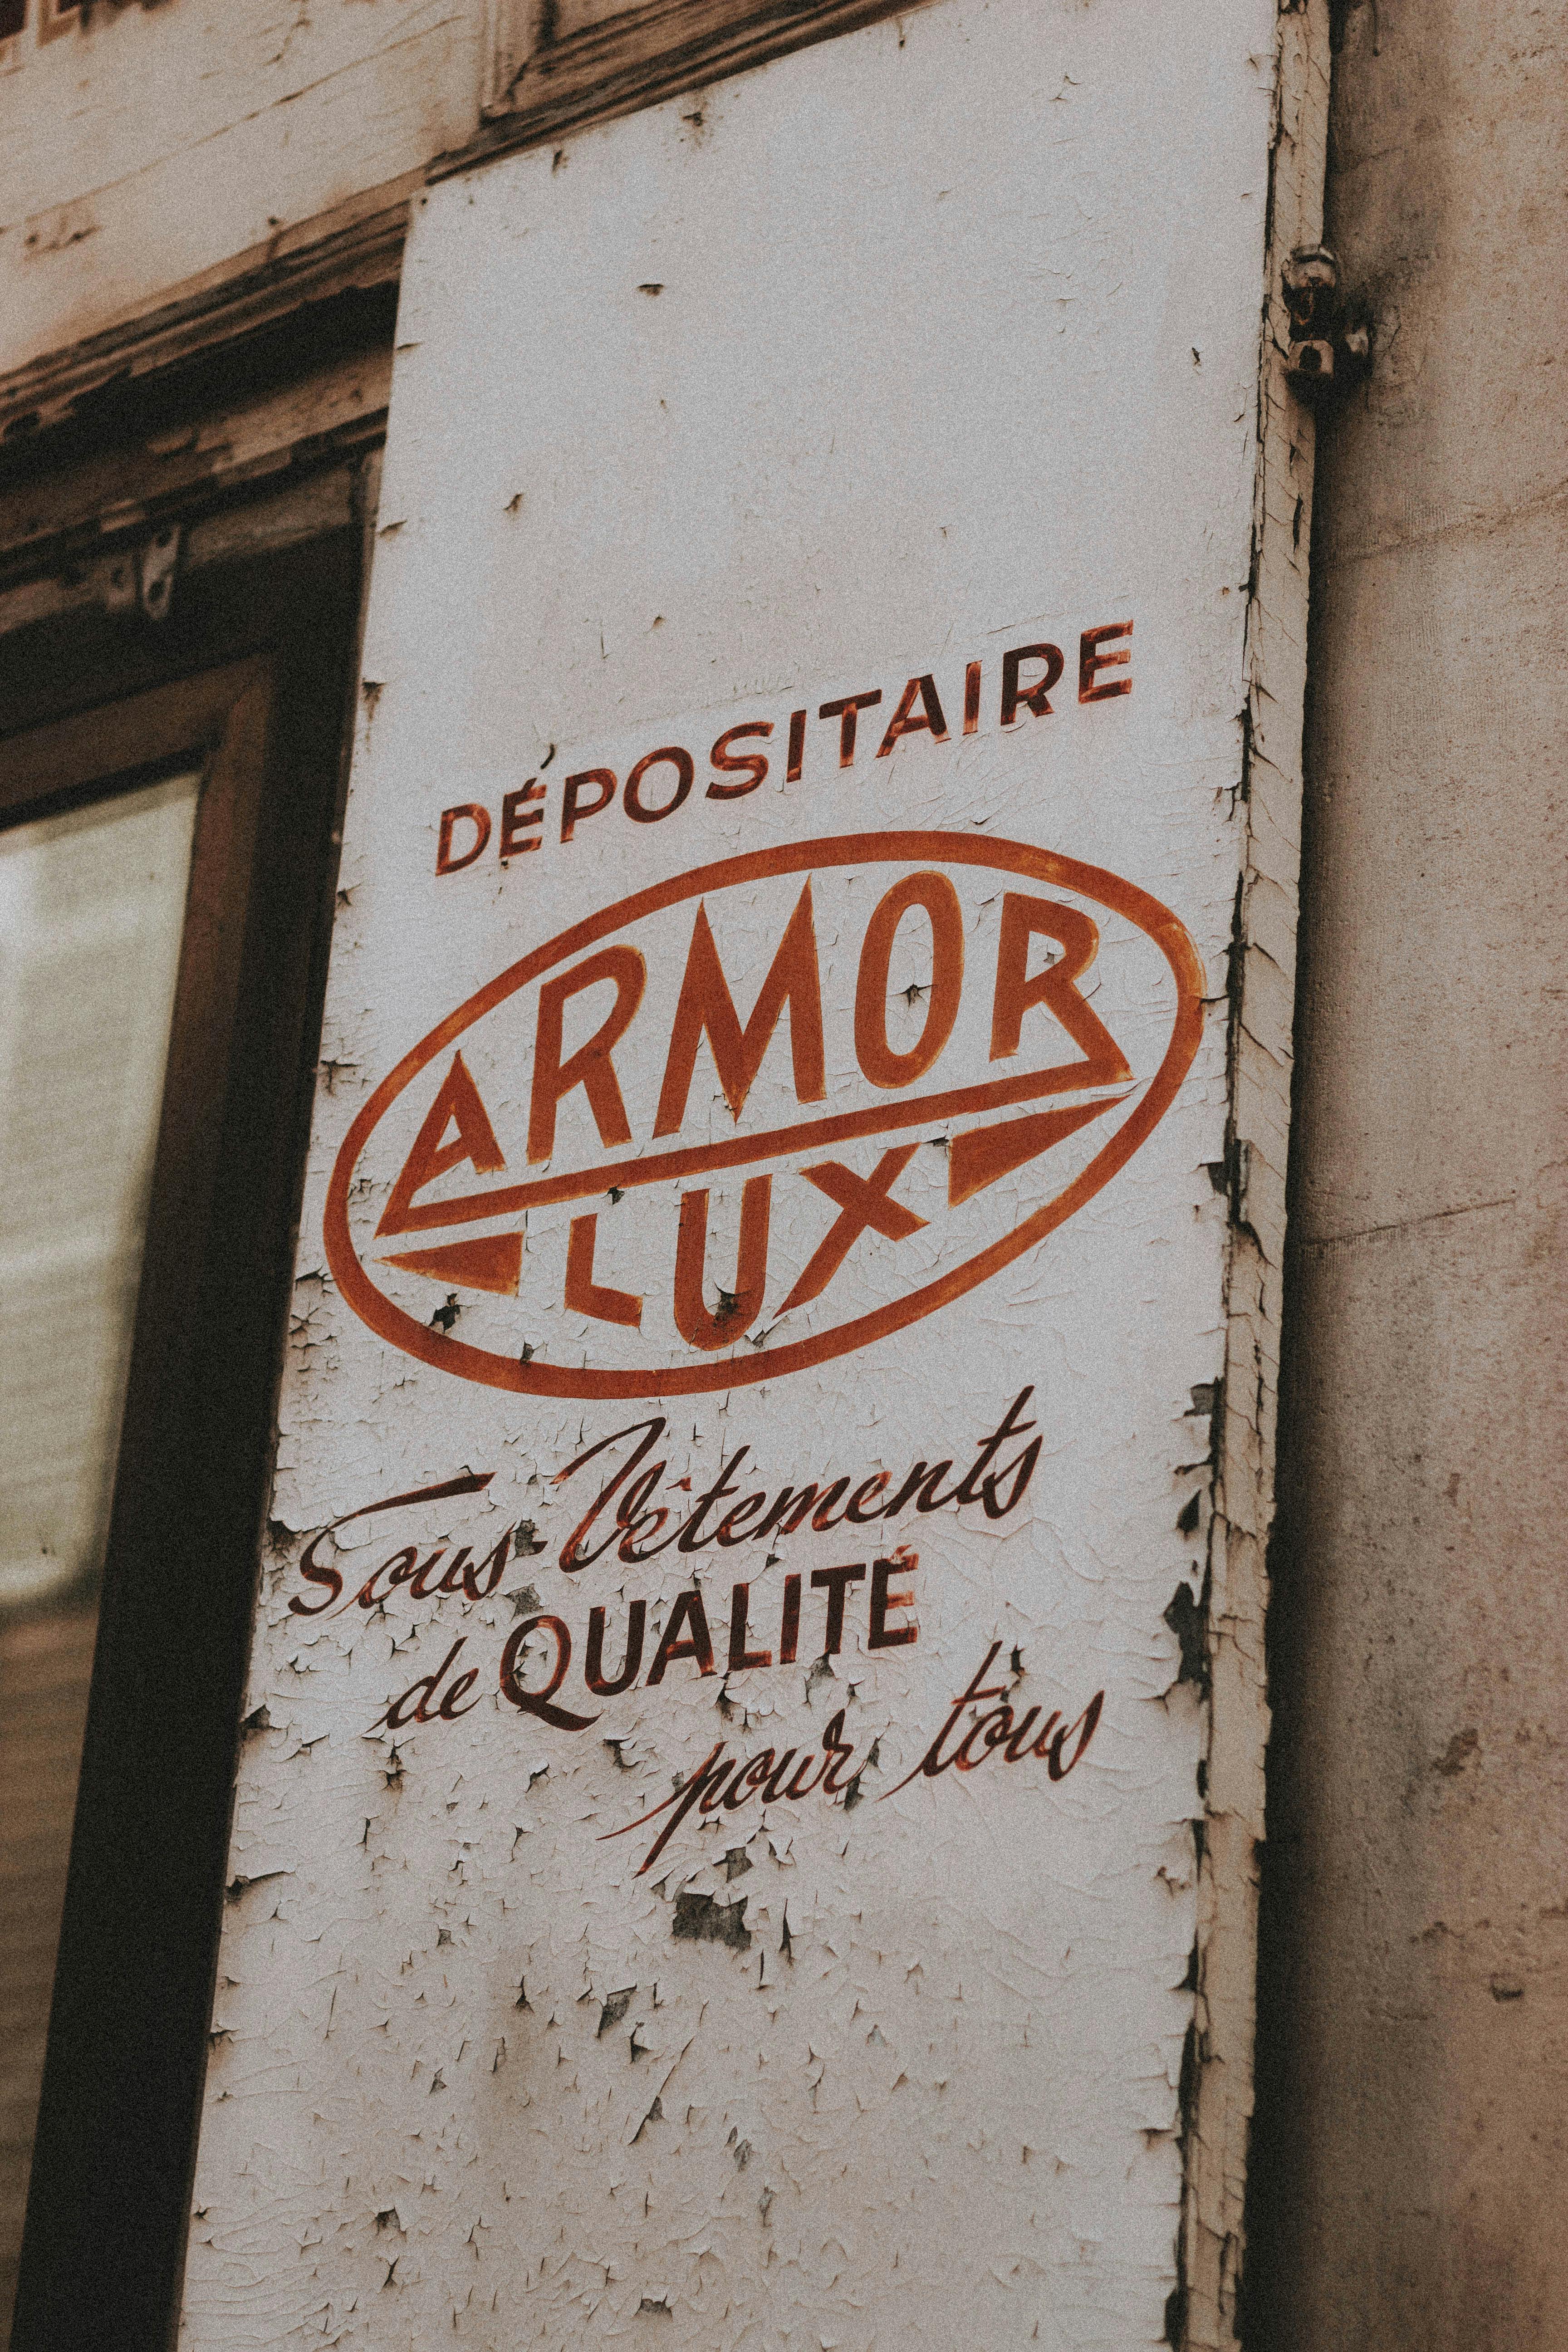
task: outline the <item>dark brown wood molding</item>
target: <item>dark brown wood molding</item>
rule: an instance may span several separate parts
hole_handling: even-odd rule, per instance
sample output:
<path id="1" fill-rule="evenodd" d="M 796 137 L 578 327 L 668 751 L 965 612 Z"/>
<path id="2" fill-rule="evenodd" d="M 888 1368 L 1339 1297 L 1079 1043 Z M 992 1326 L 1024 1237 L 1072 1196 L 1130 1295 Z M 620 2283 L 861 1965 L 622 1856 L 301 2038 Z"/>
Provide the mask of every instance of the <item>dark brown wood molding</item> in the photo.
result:
<path id="1" fill-rule="evenodd" d="M 327 540 L 204 572 L 156 628 L 132 630 L 90 612 L 0 642 L 0 793 L 13 818 L 110 791 L 167 761 L 209 755 L 200 804 L 58 1968 L 12 2352 L 172 2352 L 227 1866 L 230 1809 L 284 1342 L 336 875 L 346 724 L 353 707 L 362 534 L 342 529 Z"/>
<path id="2" fill-rule="evenodd" d="M 433 162 L 428 177 L 437 182 L 510 151 L 532 147 L 698 89 L 799 49 L 930 4 L 928 0 L 900 5 L 900 0 L 646 0 L 531 55 L 511 84 L 508 111 L 495 113 L 472 142 Z"/>
<path id="3" fill-rule="evenodd" d="M 331 213 L 295 226 L 172 292 L 159 307 L 32 361 L 0 377 L 0 446 L 12 447 L 70 419 L 85 399 L 107 387 L 167 371 L 276 323 L 302 307 L 395 282 L 400 273 L 409 201 L 425 176 L 416 173 L 355 198 Z"/>

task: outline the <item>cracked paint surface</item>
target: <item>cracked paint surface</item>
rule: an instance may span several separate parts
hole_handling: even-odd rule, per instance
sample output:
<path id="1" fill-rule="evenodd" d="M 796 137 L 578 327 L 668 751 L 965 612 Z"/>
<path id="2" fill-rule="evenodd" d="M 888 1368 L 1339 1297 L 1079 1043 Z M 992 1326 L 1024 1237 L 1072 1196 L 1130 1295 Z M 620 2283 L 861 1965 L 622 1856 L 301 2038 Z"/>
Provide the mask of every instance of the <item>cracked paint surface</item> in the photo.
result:
<path id="1" fill-rule="evenodd" d="M 1201 1623 L 1233 1320 L 1226 977 L 1247 839 L 1242 709 L 1275 36 L 1270 9 L 942 4 L 665 108 L 440 186 L 419 212 L 406 271 L 380 541 L 278 1459 L 251 1677 L 180 2341 L 195 2347 L 507 2345 L 1117 2347 L 1160 2343 L 1175 2289 L 1208 1662 Z M 1094 1120 L 966 1193 L 953 1148 L 984 1110 L 782 1146 L 791 1120 L 891 1116 L 942 987 L 941 912 L 900 920 L 870 1044 L 853 1016 L 878 905 L 912 876 L 951 882 L 963 971 L 932 1090 L 1086 1051 L 1052 1027 L 1072 999 L 1031 992 L 1090 920 L 1097 950 L 1072 982 L 1128 1066 L 1089 1092 L 1131 1117 L 1181 1022 L 1178 970 L 1089 869 L 1170 914 L 1195 958 L 1194 1052 L 1168 1108 L 1041 1241 L 918 1318 L 790 1369 L 779 1351 L 936 1281 L 1084 1175 L 1102 1140 Z M 700 901 L 743 1024 L 800 900 L 795 850 L 851 834 L 900 838 L 899 855 L 811 868 L 822 1070 L 801 1062 L 809 981 L 799 982 L 737 1106 L 711 1033 L 698 1042 L 681 1124 L 662 1134 L 699 900 L 672 898 L 534 970 L 460 1033 L 441 1026 L 503 974 L 624 903 L 713 866 Z M 581 1076 L 539 1129 L 548 990 L 607 946 L 623 959 L 563 1004 L 559 1078 L 640 957 L 643 993 L 609 1052 L 626 1125 Z M 1016 1049 L 1004 1020 L 1008 891 L 1059 910 L 1026 945 Z M 638 761 L 689 750 L 697 781 L 666 816 L 626 815 Z M 697 1309 L 678 1306 L 681 1201 L 706 1187 L 712 1234 Z M 737 797 L 711 798 L 710 746 L 747 724 L 770 770 Z M 1060 683 L 1003 719 L 1009 653 L 1061 648 Z M 941 835 L 1073 863 L 1025 879 L 930 845 Z M 639 1179 L 658 1150 L 759 1144 L 755 1160 Z M 744 1192 L 771 1173 L 765 1276 L 747 1291 Z M 814 1293 L 833 1219 L 876 1192 L 883 1205 Z M 491 1202 L 603 1165 L 592 1192 Z M 419 1228 L 418 1208 L 483 1196 L 480 1213 Z M 448 1279 L 411 1261 L 489 1237 Z M 638 1670 L 614 1685 L 643 1604 Z M 393 1076 L 440 1034 L 394 1103 Z"/>

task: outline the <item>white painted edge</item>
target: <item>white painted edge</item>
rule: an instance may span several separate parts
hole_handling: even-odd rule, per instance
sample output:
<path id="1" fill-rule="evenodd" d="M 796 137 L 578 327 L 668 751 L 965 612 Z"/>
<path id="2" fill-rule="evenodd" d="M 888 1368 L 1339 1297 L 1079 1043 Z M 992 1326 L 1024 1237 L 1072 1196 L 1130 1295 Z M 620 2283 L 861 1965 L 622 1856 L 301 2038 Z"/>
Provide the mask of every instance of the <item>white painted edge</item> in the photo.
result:
<path id="1" fill-rule="evenodd" d="M 1279 16 L 1263 329 L 1258 391 L 1258 448 L 1242 713 L 1246 835 L 1231 971 L 1226 1373 L 1218 1412 L 1207 1564 L 1210 1585 L 1207 1639 L 1211 1681 L 1203 1846 L 1199 1860 L 1195 1991 L 1180 2248 L 1185 2321 L 1173 2331 L 1187 2352 L 1217 2352 L 1236 2345 L 1245 2245 L 1244 2211 L 1253 2098 L 1258 1885 L 1269 1716 L 1264 1642 L 1268 1543 L 1273 1517 L 1302 793 L 1314 418 L 1291 392 L 1284 370 L 1289 327 L 1280 274 L 1291 250 L 1321 242 L 1331 60 L 1328 0 L 1281 0 Z"/>

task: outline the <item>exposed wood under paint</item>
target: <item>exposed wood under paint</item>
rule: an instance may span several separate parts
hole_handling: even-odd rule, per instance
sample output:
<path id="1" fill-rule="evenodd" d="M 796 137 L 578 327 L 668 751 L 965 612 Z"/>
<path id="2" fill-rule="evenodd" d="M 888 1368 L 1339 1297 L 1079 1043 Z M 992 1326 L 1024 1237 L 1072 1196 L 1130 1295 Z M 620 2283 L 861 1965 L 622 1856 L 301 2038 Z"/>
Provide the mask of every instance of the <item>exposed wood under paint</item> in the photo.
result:
<path id="1" fill-rule="evenodd" d="M 395 286 L 400 270 L 409 198 L 424 177 L 418 172 L 359 195 L 325 215 L 304 222 L 178 289 L 159 307 L 27 363 L 0 380 L 0 442 L 7 450 L 71 418 L 92 395 L 182 365 L 281 321 L 302 309 L 338 299 L 350 291 Z"/>
<path id="2" fill-rule="evenodd" d="M 65 422 L 0 452 L 0 628 L 103 599 L 110 572 L 149 531 L 175 520 L 190 533 L 185 562 L 212 539 L 233 538 L 235 510 L 266 501 L 310 502 L 312 478 L 339 472 L 383 437 L 390 385 L 396 281 L 379 273 L 399 255 L 382 215 L 379 236 L 359 253 L 363 272 L 346 254 L 282 288 L 213 289 L 218 298 L 157 339 L 157 357 L 143 369 L 133 343 L 110 377 L 88 359 L 69 391 Z M 268 291 L 285 307 L 268 316 Z"/>

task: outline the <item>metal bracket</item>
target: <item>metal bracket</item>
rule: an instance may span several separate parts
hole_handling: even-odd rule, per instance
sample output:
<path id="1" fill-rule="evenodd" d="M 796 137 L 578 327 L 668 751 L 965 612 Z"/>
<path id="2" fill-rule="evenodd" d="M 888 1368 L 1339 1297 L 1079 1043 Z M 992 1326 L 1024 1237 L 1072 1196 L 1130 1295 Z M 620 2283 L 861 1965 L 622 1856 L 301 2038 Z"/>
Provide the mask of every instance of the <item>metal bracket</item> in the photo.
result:
<path id="1" fill-rule="evenodd" d="M 184 529 L 179 522 L 168 522 L 157 528 L 143 542 L 123 548 L 109 567 L 102 594 L 106 611 L 114 614 L 138 613 L 154 625 L 167 618 L 172 604 L 174 585 L 183 547 Z"/>
<path id="2" fill-rule="evenodd" d="M 137 563 L 138 604 L 144 617 L 155 623 L 167 618 L 171 606 L 174 579 L 182 547 L 183 529 L 179 523 L 170 522 L 157 530 L 139 551 Z"/>
<path id="3" fill-rule="evenodd" d="M 1331 387 L 1342 392 L 1365 376 L 1371 366 L 1372 339 L 1370 315 L 1363 304 L 1343 299 L 1339 293 L 1339 263 L 1332 250 L 1322 246 L 1292 251 L 1282 271 L 1282 289 L 1290 324 L 1285 370 L 1297 394 L 1306 400 L 1321 399 Z"/>

